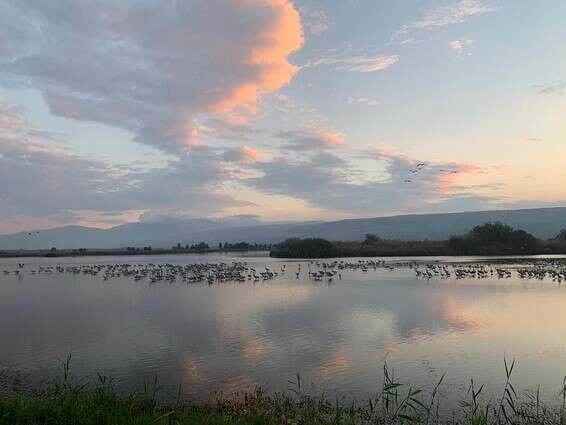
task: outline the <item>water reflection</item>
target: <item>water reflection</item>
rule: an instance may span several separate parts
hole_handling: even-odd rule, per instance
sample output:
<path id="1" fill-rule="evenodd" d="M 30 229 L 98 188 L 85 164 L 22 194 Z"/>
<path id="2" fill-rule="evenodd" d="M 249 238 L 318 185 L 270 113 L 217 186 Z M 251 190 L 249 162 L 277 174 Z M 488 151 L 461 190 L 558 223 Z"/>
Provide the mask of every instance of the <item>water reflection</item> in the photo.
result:
<path id="1" fill-rule="evenodd" d="M 446 372 L 448 384 L 464 392 L 470 376 L 494 389 L 503 373 L 503 355 L 518 357 L 517 384 L 531 388 L 540 382 L 550 395 L 559 384 L 566 355 L 566 295 L 562 287 L 550 283 L 509 281 L 417 281 L 409 271 L 376 270 L 365 274 L 355 271 L 344 271 L 342 280 L 329 284 L 296 277 L 292 272 L 266 283 L 227 283 L 218 285 L 133 282 L 125 277 L 104 282 L 98 277 L 78 275 L 31 276 L 0 276 L 0 366 L 33 372 L 35 376 L 54 376 L 67 353 L 73 353 L 75 373 L 88 376 L 97 371 L 114 375 L 122 389 L 139 388 L 143 381 L 157 376 L 160 383 L 172 391 L 182 382 L 185 397 L 204 398 L 214 389 L 229 393 L 261 385 L 273 390 L 288 389 L 287 380 L 301 373 L 304 381 L 313 383 L 321 391 L 339 391 L 362 399 L 377 390 L 381 377 L 381 367 L 385 358 L 406 380 L 418 385 L 429 384 Z M 279 268 L 267 258 L 246 258 L 252 264 Z M 144 260 L 166 262 L 187 262 L 192 257 L 173 257 Z M 107 263 L 110 259 L 87 259 Z"/>

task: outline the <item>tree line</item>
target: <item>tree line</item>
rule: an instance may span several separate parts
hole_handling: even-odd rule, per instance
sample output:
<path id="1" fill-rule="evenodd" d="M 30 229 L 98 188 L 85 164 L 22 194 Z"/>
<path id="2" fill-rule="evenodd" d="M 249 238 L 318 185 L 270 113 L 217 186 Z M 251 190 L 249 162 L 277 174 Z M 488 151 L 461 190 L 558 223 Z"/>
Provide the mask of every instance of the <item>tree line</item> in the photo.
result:
<path id="1" fill-rule="evenodd" d="M 201 252 L 210 251 L 228 251 L 233 250 L 238 251 L 267 250 L 271 249 L 272 245 L 268 244 L 250 243 L 242 241 L 242 242 L 233 243 L 225 242 L 219 242 L 216 249 L 210 247 L 208 243 L 202 242 L 195 244 L 187 244 L 183 246 L 181 243 L 179 243 L 171 248 L 175 251 L 197 251 Z"/>
<path id="2" fill-rule="evenodd" d="M 304 239 L 292 238 L 274 246 L 270 252 L 272 257 L 299 258 L 359 257 L 376 256 L 425 256 L 468 255 L 524 255 L 547 254 L 566 254 L 566 229 L 561 230 L 556 237 L 546 240 L 542 240 L 523 230 L 517 230 L 506 224 L 499 222 L 489 222 L 476 226 L 465 235 L 455 236 L 443 241 L 420 240 L 412 241 L 384 239 L 374 234 L 367 234 L 364 241 L 330 241 L 319 238 L 308 238 Z"/>

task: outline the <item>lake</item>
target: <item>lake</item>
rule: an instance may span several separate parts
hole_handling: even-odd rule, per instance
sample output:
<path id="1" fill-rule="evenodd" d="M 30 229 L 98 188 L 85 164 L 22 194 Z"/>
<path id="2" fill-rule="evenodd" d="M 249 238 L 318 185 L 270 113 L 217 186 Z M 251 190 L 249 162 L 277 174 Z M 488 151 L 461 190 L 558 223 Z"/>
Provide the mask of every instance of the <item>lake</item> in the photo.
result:
<path id="1" fill-rule="evenodd" d="M 156 378 L 165 391 L 174 394 L 181 383 L 183 398 L 205 400 L 212 391 L 235 392 L 261 386 L 272 391 L 287 391 L 298 374 L 314 391 L 363 400 L 380 390 L 384 361 L 402 382 L 430 387 L 445 373 L 443 389 L 448 404 L 465 397 L 470 378 L 486 387 L 485 394 L 498 395 L 505 379 L 504 357 L 517 359 L 512 381 L 520 391 L 535 390 L 539 384 L 545 401 L 556 402 L 566 367 L 566 286 L 551 279 L 520 279 L 517 273 L 503 279 L 491 275 L 484 279 L 447 277 L 417 278 L 413 267 L 343 269 L 330 280 L 314 280 L 306 271 L 316 263 L 253 256 L 207 255 L 0 259 L 0 370 L 21 373 L 36 382 L 61 375 L 64 358 L 72 352 L 72 370 L 77 377 L 94 376 L 96 372 L 112 375 L 121 390 L 137 389 Z M 247 268 L 276 270 L 279 275 L 270 280 L 253 282 L 189 283 L 163 280 L 152 283 L 148 277 L 138 279 L 122 275 L 105 279 L 102 273 L 45 272 L 47 267 L 129 263 L 133 265 L 211 263 L 247 262 Z M 433 260 L 462 262 L 470 259 L 441 258 Z M 343 259 L 354 264 L 358 259 Z"/>

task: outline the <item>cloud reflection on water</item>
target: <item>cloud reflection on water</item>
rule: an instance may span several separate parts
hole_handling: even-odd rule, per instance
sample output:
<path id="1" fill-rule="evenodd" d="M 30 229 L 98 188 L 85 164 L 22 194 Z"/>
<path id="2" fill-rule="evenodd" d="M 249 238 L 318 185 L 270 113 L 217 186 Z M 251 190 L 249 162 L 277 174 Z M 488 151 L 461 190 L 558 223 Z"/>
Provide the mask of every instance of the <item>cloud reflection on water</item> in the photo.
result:
<path id="1" fill-rule="evenodd" d="M 377 388 L 384 359 L 401 369 L 404 377 L 425 385 L 445 371 L 458 386 L 473 375 L 488 381 L 496 379 L 504 353 L 517 355 L 528 368 L 519 379 L 550 382 L 557 372 L 549 367 L 539 376 L 534 375 L 537 361 L 546 360 L 556 364 L 566 358 L 562 335 L 566 335 L 566 299 L 557 295 L 558 287 L 540 284 L 453 281 L 433 282 L 415 280 L 410 273 L 381 271 L 365 274 L 345 271 L 343 279 L 330 285 L 295 278 L 292 265 L 286 276 L 270 282 L 214 285 L 157 284 L 137 283 L 124 279 L 103 283 L 101 279 L 82 276 L 25 277 L 19 281 L 13 277 L 2 277 L 0 288 L 0 353 L 1 363 L 20 369 L 52 373 L 60 367 L 60 361 L 72 351 L 78 374 L 91 374 L 96 371 L 112 373 L 123 388 L 139 387 L 143 380 L 158 376 L 160 384 L 173 389 L 182 382 L 184 396 L 204 398 L 214 389 L 229 393 L 261 385 L 273 390 L 288 390 L 288 381 L 300 373 L 305 383 L 313 383 L 321 390 L 342 390 L 360 398 Z M 249 259 L 264 265 L 269 259 Z"/>

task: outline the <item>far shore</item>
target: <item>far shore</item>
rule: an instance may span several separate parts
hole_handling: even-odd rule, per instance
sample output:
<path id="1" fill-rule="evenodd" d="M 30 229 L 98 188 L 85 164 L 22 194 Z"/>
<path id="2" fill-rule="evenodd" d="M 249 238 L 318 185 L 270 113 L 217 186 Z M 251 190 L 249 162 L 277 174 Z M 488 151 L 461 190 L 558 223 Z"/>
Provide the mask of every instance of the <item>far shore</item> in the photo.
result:
<path id="1" fill-rule="evenodd" d="M 319 238 L 291 238 L 275 245 L 243 242 L 218 244 L 216 248 L 212 248 L 205 242 L 189 245 L 178 244 L 170 248 L 154 248 L 150 246 L 107 249 L 59 249 L 55 247 L 48 250 L 8 250 L 0 251 L 0 258 L 33 257 L 63 257 L 155 255 L 259 252 L 269 252 L 269 256 L 277 258 L 302 259 L 351 257 L 412 257 L 435 256 L 496 256 L 539 255 L 566 255 L 566 229 L 562 230 L 556 237 L 546 240 L 539 239 L 523 230 L 517 230 L 506 224 L 498 222 L 487 222 L 474 228 L 465 235 L 453 236 L 447 240 L 399 240 L 383 239 L 374 234 L 367 233 L 364 241 L 330 241 Z"/>
<path id="2" fill-rule="evenodd" d="M 219 253 L 242 253 L 247 252 L 268 253 L 269 249 L 238 249 L 233 248 L 229 249 L 208 249 L 204 250 L 184 249 L 154 249 L 148 250 L 138 249 L 134 250 L 130 249 L 68 249 L 46 250 L 8 250 L 0 251 L 0 258 L 20 258 L 39 257 L 48 258 L 71 257 L 109 256 L 144 256 L 167 255 L 202 254 Z"/>

